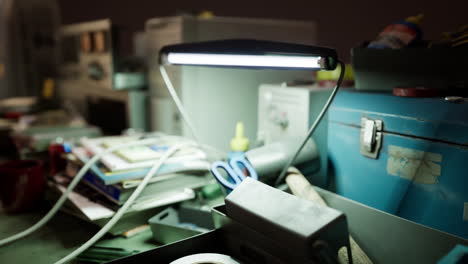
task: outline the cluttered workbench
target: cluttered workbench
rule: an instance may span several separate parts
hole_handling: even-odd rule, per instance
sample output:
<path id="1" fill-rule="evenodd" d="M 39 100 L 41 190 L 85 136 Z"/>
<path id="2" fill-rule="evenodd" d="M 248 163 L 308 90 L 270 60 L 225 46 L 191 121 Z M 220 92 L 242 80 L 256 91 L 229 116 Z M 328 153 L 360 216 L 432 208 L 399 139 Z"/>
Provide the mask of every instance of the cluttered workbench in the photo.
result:
<path id="1" fill-rule="evenodd" d="M 0 172 L 4 180 L 1 189 L 3 207 L 0 214 L 0 231 L 3 239 L 31 227 L 44 217 L 54 205 L 67 186 L 87 161 L 87 155 L 106 148 L 140 138 L 136 134 L 131 136 L 97 137 L 100 133 L 98 129 L 84 125 L 80 122 L 72 124 L 74 119 L 65 118 L 66 112 L 46 111 L 34 118 L 32 129 L 17 129 L 7 142 L 1 142 L 9 148 L 3 148 Z M 75 250 L 93 236 L 127 200 L 153 162 L 147 163 L 132 171 L 127 168 L 117 170 L 117 174 L 105 175 L 104 165 L 93 166 L 69 197 L 63 208 L 44 226 L 24 239 L 2 246 L 0 250 L 0 258 L 17 263 L 25 263 L 34 258 L 39 263 L 50 263 L 58 260 Z M 196 155 L 189 159 L 194 166 L 188 167 L 165 167 L 166 172 L 159 178 L 149 183 L 146 191 L 141 194 L 140 199 L 134 202 L 132 211 L 124 216 L 107 234 L 76 258 L 75 263 L 97 263 L 140 252 L 162 245 L 166 240 L 156 240 L 147 220 L 166 209 L 179 209 L 170 206 L 186 200 L 202 201 L 205 206 L 222 203 L 222 191 L 209 184 L 213 179 L 204 173 L 196 173 L 200 169 L 207 170 L 206 162 L 197 162 L 201 154 L 188 151 L 189 155 Z M 139 152 L 134 149 L 122 154 L 145 160 L 144 145 Z M 72 142 L 74 138 L 88 148 L 80 148 L 70 145 L 64 144 L 63 137 Z M 174 174 L 176 170 L 191 171 L 194 173 Z M 117 156 L 108 156 L 112 165 Z M 190 206 L 195 207 L 202 204 L 192 202 Z M 48 143 L 52 138 L 57 139 L 52 145 Z M 125 166 L 123 160 L 117 165 Z M 211 199 L 200 199 L 203 195 Z M 57 133 L 63 136 L 57 138 Z M 138 164 L 134 162 L 126 165 Z"/>
<path id="2" fill-rule="evenodd" d="M 328 205 L 346 213 L 352 234 L 362 247 L 376 263 L 394 263 L 399 260 L 406 263 L 419 263 L 423 260 L 431 261 L 442 257 L 456 245 L 464 243 L 464 240 L 402 219 L 359 204 L 321 189 L 316 189 Z M 0 248 L 0 259 L 7 259 L 12 263 L 29 263 L 32 259 L 36 263 L 51 263 L 71 252 L 83 243 L 97 231 L 97 227 L 64 213 L 60 213 L 43 228 L 26 239 L 17 242 Z M 103 238 L 90 249 L 72 263 L 98 263 L 139 253 L 138 263 L 153 263 L 158 260 L 158 253 L 157 248 L 162 245 L 155 241 L 150 228 L 146 230 L 128 238 L 109 235 Z M 39 220 L 48 209 L 48 205 L 44 205 L 35 211 L 18 215 L 5 215 L 4 211 L 0 215 L 0 234 L 10 235 L 29 226 Z M 311 190 L 300 188 L 295 190 L 300 196 L 307 197 Z M 125 258 L 114 263 L 134 263 L 135 259 L 131 258 Z M 419 247 L 420 244 L 426 244 L 426 247 Z M 395 231 L 388 234 L 388 230 Z"/>
<path id="3" fill-rule="evenodd" d="M 220 186 L 232 186 L 228 184 L 213 184 L 214 176 L 188 172 L 185 168 L 185 172 L 169 177 L 163 177 L 175 173 L 168 171 L 147 186 L 155 192 L 145 197 L 155 196 L 155 204 L 149 199 L 135 200 L 133 212 L 124 215 L 120 221 L 88 249 L 78 255 L 73 261 L 81 263 L 100 263 L 107 260 L 116 263 L 152 263 L 156 260 L 166 263 L 185 255 L 212 252 L 233 255 L 246 254 L 233 248 L 231 243 L 247 243 L 243 247 L 254 248 L 258 254 L 288 262 L 292 257 L 286 249 L 264 235 L 274 230 L 285 230 L 277 239 L 287 238 L 299 247 L 309 247 L 304 244 L 318 234 L 331 244 L 331 251 L 320 257 L 341 256 L 341 263 L 345 263 L 350 253 L 340 253 L 339 248 L 346 245 L 351 250 L 354 263 L 369 263 L 370 259 L 377 263 L 420 262 L 430 263 L 440 259 L 458 245 L 464 245 L 466 240 L 380 211 L 319 188 L 314 188 L 299 171 L 288 171 L 284 192 L 250 179 L 231 182 L 235 188 L 222 190 Z M 120 209 L 130 196 L 118 198 L 103 194 L 102 186 L 112 186 L 123 191 L 125 183 L 134 191 L 135 179 L 115 180 L 112 174 L 105 175 L 97 165 L 89 170 L 97 179 L 102 178 L 104 185 L 85 183 L 86 177 L 79 183 L 62 210 L 43 227 L 25 238 L 0 248 L 0 258 L 22 263 L 35 259 L 40 263 L 50 263 L 60 259 L 82 246 L 90 238 Z M 8 215 L 2 212 L 0 216 L 0 233 L 7 237 L 33 225 L 46 214 L 51 207 L 77 177 L 81 168 L 85 167 L 89 160 L 85 159 L 80 163 L 80 146 L 73 146 L 69 151 L 66 144 L 61 144 L 62 148 L 53 148 L 49 166 L 53 164 L 56 174 L 51 174 L 47 169 L 46 199 L 35 206 L 32 211 Z M 180 144 L 184 141 L 180 138 L 173 142 L 174 137 L 158 134 L 147 134 L 143 136 L 135 134 L 122 136 L 83 138 L 79 140 L 87 150 L 98 155 L 123 144 L 128 148 L 128 142 L 143 142 L 158 151 L 165 144 Z M 258 155 L 271 152 L 272 146 L 268 146 L 264 152 L 261 147 L 246 155 L 255 167 L 261 177 L 264 171 Z M 332 225 L 310 222 L 316 215 L 303 216 L 307 212 L 317 214 Z M 145 150 L 138 146 L 129 153 L 138 153 L 134 157 L 146 156 Z M 306 156 L 315 156 L 313 141 L 307 145 Z M 341 235 L 332 239 L 327 232 L 329 228 Z M 309 257 L 308 253 L 289 263 L 303 263 L 300 259 Z M 112 156 L 108 155 L 101 161 L 113 164 Z M 202 218 L 214 223 L 209 226 L 197 221 Z M 7 210 L 17 209 L 15 204 L 7 204 Z M 301 221 L 298 225 L 289 225 L 290 221 Z M 33 200 L 21 200 L 25 206 Z M 426 247 L 421 247 L 427 240 L 432 242 Z M 4 203 L 10 201 L 2 192 Z M 265 248 L 255 248 L 259 241 Z M 307 222 L 315 226 L 312 232 Z M 348 232 L 353 237 L 347 243 Z M 196 153 L 190 150 L 190 155 L 197 157 Z M 290 236 L 299 233 L 305 237 Z M 211 248 L 214 242 L 220 248 Z M 36 167 L 38 163 L 25 163 Z M 286 214 L 290 220 L 282 221 Z M 285 210 L 276 210 L 279 205 Z M 312 207 L 305 211 L 303 206 Z M 287 149 L 283 146 L 275 150 Z M 287 193 L 302 197 L 300 199 Z M 218 207 L 224 203 L 227 207 Z M 401 255 L 394 252 L 406 252 Z M 269 171 L 273 166 L 266 166 Z M 394 230 L 390 235 L 387 230 Z M 249 237 L 245 242 L 242 237 Z M 309 204 L 306 200 L 315 201 Z"/>
<path id="4" fill-rule="evenodd" d="M 466 34 L 467 28 L 448 36 L 443 42 L 423 41 L 419 26 L 422 14 L 388 26 L 375 40 L 352 49 L 352 65 L 345 65 L 334 49 L 315 46 L 315 23 L 293 23 L 222 18 L 179 17 L 149 20 L 147 28 L 150 60 L 117 58 L 114 27 L 109 19 L 63 26 L 59 33 L 66 53 L 60 70 L 53 70 L 37 79 L 37 90 L 31 96 L 2 99 L 0 103 L 0 133 L 10 140 L 0 142 L 0 152 L 8 157 L 0 163 L 0 202 L 0 259 L 15 263 L 136 263 L 308 264 L 319 263 L 455 263 L 467 260 L 467 179 L 459 175 L 467 155 L 466 91 L 465 59 L 450 75 L 443 70 L 465 54 L 454 48 L 459 34 Z M 220 40 L 214 34 L 201 42 L 193 43 L 183 36 L 175 35 L 171 39 L 182 39 L 188 43 L 162 43 L 158 36 L 163 32 L 185 32 L 211 23 L 222 33 L 221 26 L 237 38 Z M 261 40 L 260 32 L 278 31 L 280 24 L 284 26 L 284 37 L 264 35 L 264 39 L 298 39 L 301 44 Z M 259 39 L 237 39 L 238 33 L 255 28 Z M 226 67 L 273 70 L 231 73 Z M 257 124 L 258 139 L 250 146 L 246 134 L 252 135 Z M 231 141 L 229 154 L 224 150 L 236 122 L 235 136 Z M 150 107 L 156 120 L 152 129 L 147 126 Z M 204 66 L 192 72 L 179 65 Z M 295 77 L 284 70 L 304 71 Z M 351 66 L 356 73 L 356 86 L 350 72 Z M 404 41 L 394 41 L 404 30 Z M 320 71 L 312 81 L 310 71 Z M 253 121 L 258 109 L 258 124 Z M 264 84 L 276 80 L 281 84 Z M 419 67 L 424 73 L 412 72 Z M 161 98 L 168 93 L 173 98 Z"/>

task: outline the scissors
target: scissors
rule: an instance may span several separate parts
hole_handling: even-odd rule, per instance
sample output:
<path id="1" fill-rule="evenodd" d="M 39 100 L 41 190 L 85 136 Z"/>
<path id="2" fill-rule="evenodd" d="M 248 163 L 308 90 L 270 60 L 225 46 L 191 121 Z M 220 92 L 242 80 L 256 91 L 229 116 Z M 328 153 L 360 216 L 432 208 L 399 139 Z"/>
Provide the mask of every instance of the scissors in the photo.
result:
<path id="1" fill-rule="evenodd" d="M 241 183 L 246 177 L 243 171 L 243 168 L 246 168 L 251 178 L 258 180 L 258 176 L 255 170 L 247 159 L 243 156 L 241 156 L 232 158 L 229 162 L 217 161 L 212 164 L 211 169 L 212 173 L 216 179 L 222 186 L 231 191 Z M 228 178 L 232 179 L 233 182 L 228 181 L 223 175 L 220 170 L 220 169 L 224 170 L 227 174 Z"/>

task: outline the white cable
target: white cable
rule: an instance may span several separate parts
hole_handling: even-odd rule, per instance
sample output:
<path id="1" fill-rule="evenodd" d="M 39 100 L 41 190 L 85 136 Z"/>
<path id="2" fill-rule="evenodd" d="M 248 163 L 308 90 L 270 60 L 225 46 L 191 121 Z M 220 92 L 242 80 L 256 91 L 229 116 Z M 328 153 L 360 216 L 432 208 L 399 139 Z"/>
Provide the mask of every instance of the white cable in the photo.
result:
<path id="1" fill-rule="evenodd" d="M 227 157 L 227 153 L 219 150 L 211 146 L 205 144 L 201 144 L 199 140 L 198 134 L 193 124 L 191 119 L 179 97 L 168 75 L 164 65 L 160 65 L 160 71 L 166 86 L 173 100 L 185 123 L 187 124 L 194 139 L 199 145 L 202 148 L 208 151 L 212 151 L 217 153 L 221 157 L 220 159 Z M 176 137 L 183 138 L 179 136 L 175 136 L 171 135 L 171 137 Z"/>
<path id="2" fill-rule="evenodd" d="M 336 85 L 332 91 L 332 92 L 324 106 L 312 125 L 301 143 L 295 152 L 295 153 L 289 160 L 283 169 L 276 181 L 274 186 L 277 186 L 282 183 L 286 176 L 288 170 L 304 147 L 309 139 L 312 135 L 320 122 L 323 118 L 335 96 L 343 80 L 344 76 L 345 68 L 345 64 L 341 61 L 337 60 L 340 66 L 340 75 Z"/>
<path id="3" fill-rule="evenodd" d="M 228 155 L 229 154 L 225 151 L 220 150 L 215 148 L 215 147 L 205 144 L 201 144 L 200 142 L 193 141 L 202 149 L 205 150 L 206 153 L 212 152 L 215 156 L 216 154 L 218 156 L 212 160 L 220 160 L 225 159 Z M 156 132 L 155 135 L 157 135 L 161 137 L 171 138 L 173 139 L 186 140 L 187 138 L 181 136 L 173 135 L 168 135 L 161 132 Z"/>
<path id="4" fill-rule="evenodd" d="M 199 145 L 203 149 L 207 151 L 211 151 L 216 153 L 220 156 L 219 160 L 227 158 L 227 153 L 219 150 L 211 146 L 203 144 L 199 141 L 199 138 L 195 127 L 192 122 L 190 117 L 187 113 L 183 104 L 177 94 L 164 66 L 165 65 L 160 65 L 160 71 L 166 86 L 173 100 L 185 123 L 187 124 L 194 139 Z M 172 136 L 175 137 L 177 136 Z"/>
<path id="5" fill-rule="evenodd" d="M 105 155 L 115 151 L 122 148 L 126 148 L 134 146 L 144 145 L 156 143 L 161 139 L 155 138 L 150 138 L 152 139 L 147 139 L 136 142 L 127 143 L 118 145 L 110 148 L 96 155 L 87 162 L 80 170 L 69 185 L 65 193 L 63 193 L 51 210 L 40 220 L 37 223 L 25 230 L 9 237 L 0 240 L 0 247 L 9 243 L 13 242 L 26 236 L 34 232 L 43 226 L 56 214 L 85 173 L 87 172 L 90 167 Z"/>
<path id="6" fill-rule="evenodd" d="M 198 142 L 200 142 L 199 139 L 198 135 L 193 124 L 182 103 L 176 92 L 170 79 L 165 69 L 164 65 L 160 65 L 159 69 L 164 81 L 167 88 L 177 107 L 188 127 L 194 139 Z"/>
<path id="7" fill-rule="evenodd" d="M 94 236 L 81 246 L 65 257 L 56 262 L 55 264 L 61 264 L 66 263 L 70 261 L 87 249 L 100 239 L 104 235 L 107 233 L 122 216 L 138 197 L 152 177 L 160 168 L 163 163 L 172 155 L 176 152 L 183 147 L 194 146 L 198 146 L 194 143 L 180 143 L 182 144 L 177 144 L 171 147 L 158 159 L 150 170 L 143 179 L 136 189 L 128 199 L 123 205 L 116 213 L 107 224 L 98 231 Z"/>

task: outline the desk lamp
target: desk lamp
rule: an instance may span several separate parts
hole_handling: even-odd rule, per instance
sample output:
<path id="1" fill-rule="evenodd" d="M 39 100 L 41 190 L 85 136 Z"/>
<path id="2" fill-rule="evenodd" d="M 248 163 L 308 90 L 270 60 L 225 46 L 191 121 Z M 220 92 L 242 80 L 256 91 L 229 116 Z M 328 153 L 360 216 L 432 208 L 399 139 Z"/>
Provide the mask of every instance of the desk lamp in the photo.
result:
<path id="1" fill-rule="evenodd" d="M 209 66 L 222 67 L 256 68 L 273 69 L 322 70 L 334 70 L 338 63 L 336 51 L 332 49 L 312 46 L 286 43 L 245 39 L 231 39 L 225 40 L 180 44 L 166 46 L 161 49 L 159 59 L 161 64 Z"/>
<path id="2" fill-rule="evenodd" d="M 284 180 L 288 168 L 295 160 L 309 138 L 313 133 L 326 112 L 338 89 L 343 79 L 344 71 L 344 64 L 338 60 L 336 51 L 328 48 L 305 45 L 287 43 L 246 39 L 230 39 L 224 40 L 190 43 L 171 45 L 163 47 L 160 51 L 159 58 L 161 65 L 182 65 L 203 66 L 266 69 L 301 70 L 310 70 L 314 71 L 323 70 L 334 70 L 339 63 L 341 67 L 340 76 L 336 85 L 322 110 L 310 128 L 304 140 L 284 168 L 277 180 L 275 185 L 279 185 Z"/>

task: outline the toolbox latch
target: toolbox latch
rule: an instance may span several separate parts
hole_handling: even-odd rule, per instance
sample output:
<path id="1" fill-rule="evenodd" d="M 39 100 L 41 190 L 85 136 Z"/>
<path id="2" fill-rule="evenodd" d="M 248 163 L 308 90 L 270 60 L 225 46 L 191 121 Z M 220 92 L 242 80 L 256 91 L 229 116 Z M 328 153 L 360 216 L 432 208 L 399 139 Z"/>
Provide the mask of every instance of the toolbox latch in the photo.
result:
<path id="1" fill-rule="evenodd" d="M 379 153 L 381 148 L 381 143 L 383 135 L 382 134 L 383 124 L 382 120 L 373 120 L 362 116 L 361 121 L 360 146 L 361 154 L 365 156 L 370 158 L 377 159 Z"/>

